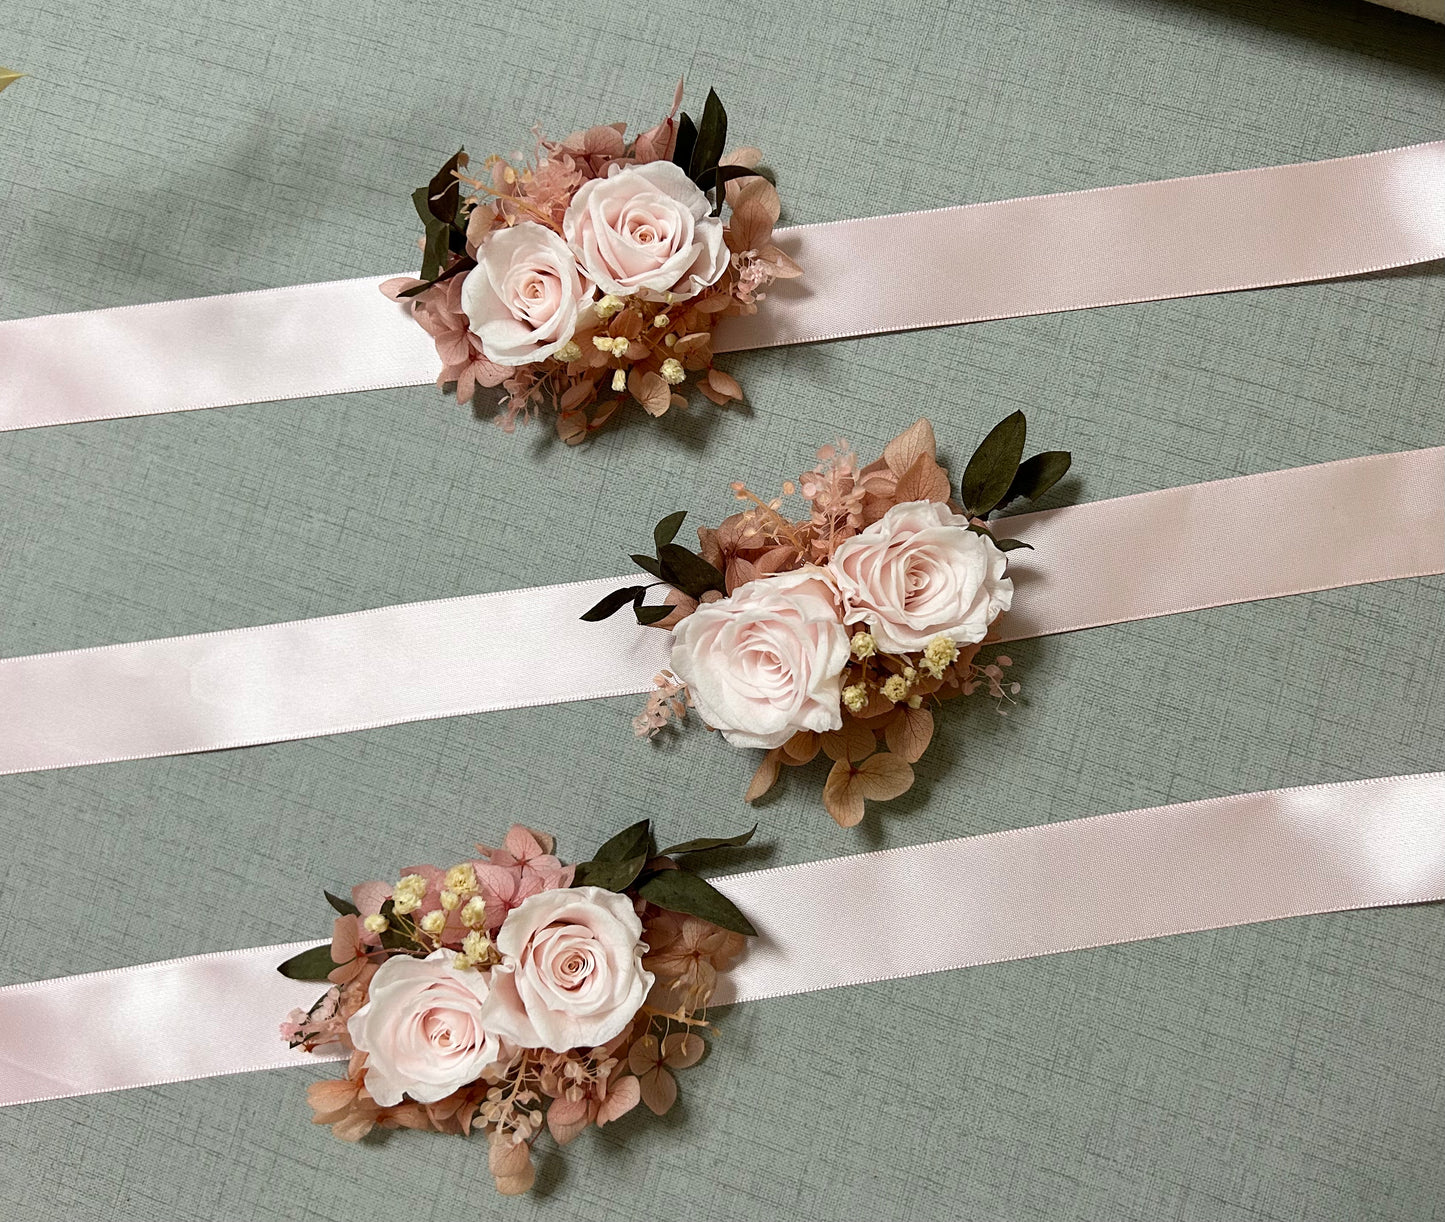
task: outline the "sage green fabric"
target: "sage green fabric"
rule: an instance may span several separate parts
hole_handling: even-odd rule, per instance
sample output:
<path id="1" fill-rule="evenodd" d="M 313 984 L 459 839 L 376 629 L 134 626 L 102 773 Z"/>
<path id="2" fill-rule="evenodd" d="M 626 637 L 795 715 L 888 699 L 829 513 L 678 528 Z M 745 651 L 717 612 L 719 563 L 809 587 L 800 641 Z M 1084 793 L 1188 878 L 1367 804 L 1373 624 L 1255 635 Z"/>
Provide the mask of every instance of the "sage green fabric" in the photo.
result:
<path id="1" fill-rule="evenodd" d="M 0 0 L 0 61 L 28 73 L 0 99 L 0 316 L 11 317 L 402 270 L 416 253 L 408 192 L 461 143 L 477 154 L 520 147 L 533 120 L 557 134 L 604 119 L 652 124 L 685 71 L 692 105 L 714 84 L 730 108 L 734 141 L 760 145 L 778 174 L 788 220 L 805 222 L 1350 154 L 1442 136 L 1445 28 L 1353 0 L 934 0 L 634 5 L 611 1 Z M 406 1132 L 347 1146 L 309 1123 L 304 1086 L 335 1068 L 245 1075 L 0 1111 L 0 1217 L 56 1219 L 790 1219 L 1405 1220 L 1445 1218 L 1445 930 L 1438 905 L 1281 922 L 735 1007 L 668 1118 L 641 1113 L 542 1158 L 538 1191 L 521 1201 L 493 1197 L 482 1143 Z M 1054 504 L 1442 442 L 1442 267 L 1385 276 L 739 355 L 725 360 L 749 394 L 745 411 L 697 405 L 653 423 L 635 416 L 574 452 L 536 426 L 509 437 L 431 388 L 415 388 L 0 435 L 0 655 L 26 654 L 616 573 L 659 516 L 680 507 L 711 521 L 730 511 L 729 480 L 767 489 L 811 465 L 814 447 L 843 434 L 866 453 L 925 413 L 955 466 L 994 419 L 1022 407 L 1040 444 L 1073 448 L 1077 470 Z M 631 738 L 632 699 L 407 725 L 254 749 L 0 779 L 0 984 L 316 935 L 330 928 L 320 893 L 419 860 L 443 861 L 516 819 L 557 831 L 565 855 L 645 813 L 678 838 L 751 823 L 740 796 L 755 761 L 699 730 L 648 746 Z M 779 864 L 1232 792 L 1445 768 L 1445 581 L 1426 578 L 1233 607 L 1045 640 L 1012 648 L 1025 696 L 1005 719 L 982 704 L 950 712 L 913 793 L 844 833 L 820 811 L 821 770 L 793 774 L 758 810 L 763 845 L 739 864 Z M 1255 527 L 1245 518 L 1218 523 L 1244 556 Z"/>

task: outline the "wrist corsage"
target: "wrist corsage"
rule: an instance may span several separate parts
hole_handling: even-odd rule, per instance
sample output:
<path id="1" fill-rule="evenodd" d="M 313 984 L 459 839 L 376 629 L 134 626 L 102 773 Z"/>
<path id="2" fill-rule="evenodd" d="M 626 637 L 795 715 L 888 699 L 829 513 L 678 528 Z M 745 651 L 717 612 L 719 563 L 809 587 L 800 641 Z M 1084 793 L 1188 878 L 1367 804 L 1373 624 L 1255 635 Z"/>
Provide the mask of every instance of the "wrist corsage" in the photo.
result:
<path id="1" fill-rule="evenodd" d="M 775 784 L 782 765 L 807 765 L 821 752 L 834 762 L 823 789 L 823 805 L 842 827 L 861 821 L 867 800 L 895 799 L 913 785 L 913 766 L 932 741 L 935 710 L 952 697 L 984 692 L 1003 703 L 1021 690 L 1006 674 L 1009 656 L 978 657 L 994 622 L 1013 602 L 1007 552 L 1028 545 L 996 535 L 988 516 L 1012 501 L 1039 497 L 1061 479 L 1071 465 L 1068 452 L 1050 451 L 1023 460 L 1027 422 L 1017 411 L 993 428 L 967 464 L 956 499 L 928 420 L 921 420 L 886 446 L 881 459 L 863 467 L 846 443 L 822 447 L 817 468 L 782 486 L 783 497 L 763 499 L 738 482 L 732 492 L 750 506 L 714 528 L 700 528 L 698 553 L 673 542 L 686 512 L 664 518 L 655 531 L 656 556 L 631 556 L 656 582 L 616 590 L 582 617 L 602 620 L 631 604 L 640 623 L 674 630 L 671 659 L 635 728 L 640 736 L 652 736 L 691 707 L 732 745 L 767 751 L 745 795 L 751 802 Z M 800 493 L 808 514 L 795 520 L 783 511 L 784 498 Z M 644 602 L 653 586 L 669 587 L 663 606 Z"/>
<path id="2" fill-rule="evenodd" d="M 596 126 L 554 142 L 538 135 L 533 158 L 517 163 L 494 154 L 474 177 L 461 150 L 412 199 L 425 228 L 421 278 L 397 277 L 380 286 L 389 297 L 410 302 L 414 317 L 434 338 L 443 366 L 438 385 L 455 384 L 458 403 L 469 403 L 478 387 L 502 388 L 500 421 L 506 429 L 537 412 L 553 412 L 559 437 L 574 445 L 599 428 L 630 398 L 654 417 L 688 401 L 680 391 L 689 381 L 718 406 L 743 397 L 737 381 L 713 365 L 712 330 L 725 317 L 753 313 L 772 280 L 800 276 L 801 269 L 771 241 L 780 199 L 756 148 L 726 149 L 727 115 L 715 92 L 709 92 L 699 123 L 679 111 L 682 83 L 663 121 L 629 141 L 623 123 Z"/>
<path id="3" fill-rule="evenodd" d="M 498 849 L 477 846 L 478 857 L 447 868 L 408 867 L 396 883 L 369 882 L 353 888 L 350 901 L 325 893 L 336 913 L 331 943 L 300 953 L 278 968 L 288 978 L 328 981 L 331 987 L 309 1011 L 294 1011 L 280 1029 L 291 1047 L 350 1053 L 345 1079 L 314 1083 L 307 1092 L 316 1124 L 329 1124 L 342 1140 L 357 1141 L 378 1126 L 467 1135 L 480 1128 L 490 1141 L 490 1170 L 504 1195 L 526 1192 L 535 1178 L 530 1149 L 544 1126 L 565 1146 L 591 1124 L 605 1125 L 642 1103 L 660 1116 L 678 1094 L 672 1071 L 693 1066 L 703 1055 L 706 1012 L 718 979 L 755 931 L 741 911 L 689 867 L 702 855 L 746 844 L 752 835 L 692 840 L 657 851 L 648 820 L 610 838 L 588 862 L 569 867 L 553 855 L 553 838 L 517 825 Z"/>

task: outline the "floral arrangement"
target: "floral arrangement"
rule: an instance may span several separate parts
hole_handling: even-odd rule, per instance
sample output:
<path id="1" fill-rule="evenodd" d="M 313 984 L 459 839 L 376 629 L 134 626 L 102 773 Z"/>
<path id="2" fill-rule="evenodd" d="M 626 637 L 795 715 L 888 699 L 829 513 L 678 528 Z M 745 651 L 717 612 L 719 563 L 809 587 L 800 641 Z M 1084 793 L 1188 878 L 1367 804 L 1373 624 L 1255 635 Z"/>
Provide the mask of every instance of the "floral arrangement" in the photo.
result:
<path id="1" fill-rule="evenodd" d="M 375 1128 L 406 1128 L 467 1135 L 480 1128 L 490 1141 L 490 1170 L 502 1194 L 523 1194 L 533 1183 L 532 1145 L 544 1127 L 565 1146 L 590 1125 L 604 1126 L 642 1103 L 660 1116 L 678 1095 L 672 1071 L 694 1066 L 705 1052 L 706 1008 L 724 971 L 755 931 L 743 913 L 688 865 L 715 851 L 746 844 L 753 834 L 692 840 L 657 851 L 646 819 L 611 838 L 585 863 L 569 867 L 553 855 L 553 838 L 517 824 L 499 849 L 477 846 L 478 857 L 449 867 L 410 866 L 395 883 L 369 882 L 353 887 L 350 901 L 325 892 L 336 913 L 331 943 L 306 950 L 278 967 L 289 978 L 330 982 L 328 990 L 309 1011 L 294 1010 L 280 1028 L 291 1048 L 341 1050 L 351 1054 L 344 1079 L 314 1083 L 307 1092 L 316 1124 L 329 1124 L 338 1138 L 355 1142 Z"/>
<path id="2" fill-rule="evenodd" d="M 721 318 L 753 313 L 772 280 L 800 276 L 801 270 L 771 239 L 781 209 L 777 192 L 754 147 L 726 151 L 727 115 L 715 92 L 710 90 L 699 123 L 679 111 L 683 89 L 680 81 L 671 109 L 660 123 L 628 141 L 623 123 L 596 126 L 554 142 L 538 134 L 534 156 L 519 164 L 498 155 L 486 158 L 481 176 L 468 176 L 468 155 L 460 150 L 412 200 L 425 228 L 421 278 L 394 278 L 380 286 L 389 297 L 409 302 L 415 319 L 433 336 L 444 367 L 437 384 L 455 384 L 458 402 L 470 402 L 478 386 L 503 388 L 501 424 L 510 431 L 518 418 L 550 410 L 560 438 L 575 445 L 605 424 L 629 397 L 654 417 L 688 401 L 680 391 L 690 376 L 701 394 L 720 406 L 743 397 L 737 381 L 713 365 L 712 336 Z"/>
<path id="3" fill-rule="evenodd" d="M 817 467 L 781 487 L 785 497 L 801 493 L 809 511 L 798 520 L 783 513 L 784 497 L 764 499 L 737 482 L 732 492 L 750 507 L 699 533 L 699 553 L 674 542 L 686 512 L 666 517 L 655 529 L 656 556 L 631 556 L 656 582 L 615 590 L 581 617 L 596 622 L 631 604 L 639 623 L 674 630 L 670 665 L 634 725 L 639 736 L 653 736 L 692 707 L 731 744 L 767 751 L 745 795 L 754 801 L 776 784 L 782 765 L 805 766 L 821 752 L 834 762 L 823 788 L 823 805 L 841 827 L 857 825 L 869 800 L 889 801 L 910 789 L 913 767 L 932 741 L 935 711 L 948 698 L 982 692 L 1005 702 L 1021 689 L 1004 675 L 1012 660 L 1004 654 L 979 662 L 992 626 L 1013 600 L 1007 553 L 1028 544 L 996 536 L 988 517 L 1014 500 L 1039 498 L 1068 472 L 1071 454 L 1052 450 L 1023 460 L 1027 420 L 1016 411 L 991 431 L 967 463 L 956 500 L 929 421 L 922 419 L 886 446 L 880 459 L 863 467 L 845 441 L 819 449 Z M 669 587 L 664 605 L 646 604 L 647 591 L 657 585 Z"/>

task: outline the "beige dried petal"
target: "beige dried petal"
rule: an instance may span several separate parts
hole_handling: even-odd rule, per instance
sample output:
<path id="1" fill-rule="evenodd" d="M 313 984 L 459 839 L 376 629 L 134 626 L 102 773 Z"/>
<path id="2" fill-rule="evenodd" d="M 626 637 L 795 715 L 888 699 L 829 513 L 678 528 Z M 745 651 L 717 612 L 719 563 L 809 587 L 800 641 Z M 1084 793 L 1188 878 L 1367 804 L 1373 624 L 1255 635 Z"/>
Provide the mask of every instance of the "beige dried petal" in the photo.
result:
<path id="1" fill-rule="evenodd" d="M 587 436 L 587 418 L 583 411 L 559 413 L 555 418 L 555 426 L 559 439 L 570 445 L 580 444 Z"/>
<path id="2" fill-rule="evenodd" d="M 735 592 L 738 587 L 756 580 L 762 575 L 754 564 L 742 558 L 733 558 L 727 565 L 725 575 L 725 582 L 729 595 Z"/>
<path id="3" fill-rule="evenodd" d="M 876 739 L 872 731 L 849 716 L 844 715 L 841 730 L 826 732 L 820 736 L 821 750 L 833 761 L 851 760 L 855 762 L 863 760 L 873 752 L 876 746 Z"/>
<path id="4" fill-rule="evenodd" d="M 524 1141 L 514 1142 L 509 1135 L 496 1134 L 491 1138 L 488 1162 L 491 1173 L 497 1178 L 522 1176 L 531 1164 L 531 1150 L 529 1144 Z"/>
<path id="5" fill-rule="evenodd" d="M 700 1036 L 690 1032 L 683 1033 L 679 1032 L 668 1036 L 663 1042 L 662 1049 L 664 1061 L 669 1066 L 676 1069 L 684 1069 L 695 1065 L 701 1058 L 706 1048 L 705 1042 Z"/>
<path id="6" fill-rule="evenodd" d="M 759 251 L 758 258 L 769 265 L 772 275 L 777 279 L 788 279 L 801 277 L 804 273 L 804 269 L 778 246 L 770 245 Z"/>
<path id="7" fill-rule="evenodd" d="M 639 1080 L 641 1101 L 654 1113 L 659 1116 L 665 1114 L 676 1100 L 678 1092 L 676 1080 L 666 1068 L 656 1067 Z"/>
<path id="8" fill-rule="evenodd" d="M 896 502 L 927 501 L 946 503 L 950 497 L 951 487 L 947 474 L 929 454 L 920 454 L 898 481 L 893 495 Z"/>
<path id="9" fill-rule="evenodd" d="M 936 460 L 936 441 L 931 422 L 926 418 L 922 418 L 885 446 L 883 460 L 894 475 L 901 477 L 922 454 Z"/>
<path id="10" fill-rule="evenodd" d="M 730 375 L 714 367 L 708 370 L 707 381 L 710 388 L 719 394 L 731 399 L 742 400 L 743 392 L 739 383 Z"/>
<path id="11" fill-rule="evenodd" d="M 500 1177 L 495 1180 L 496 1189 L 502 1195 L 522 1195 L 529 1191 L 534 1185 L 536 1176 L 535 1169 L 529 1162 L 524 1171 L 520 1175 L 505 1177 Z"/>
<path id="12" fill-rule="evenodd" d="M 781 750 L 787 763 L 794 765 L 803 765 L 814 759 L 821 749 L 820 736 L 817 732 L 802 729 L 781 746 Z"/>
<path id="13" fill-rule="evenodd" d="M 780 202 L 777 191 L 765 178 L 757 177 L 744 180 L 746 184 L 738 193 L 726 233 L 727 246 L 734 251 L 759 250 L 770 243 L 774 227 L 780 217 Z"/>
<path id="14" fill-rule="evenodd" d="M 588 378 L 571 385 L 563 394 L 558 403 L 558 411 L 565 413 L 573 411 L 587 401 L 596 392 L 596 383 Z"/>
<path id="15" fill-rule="evenodd" d="M 886 801 L 897 797 L 908 790 L 914 782 L 914 773 L 908 762 L 898 755 L 884 752 L 872 756 L 857 765 L 854 783 L 863 797 L 867 799 Z"/>
<path id="16" fill-rule="evenodd" d="M 681 358 L 704 349 L 711 343 L 711 335 L 707 332 L 698 331 L 681 336 L 673 346 L 672 351 L 674 355 Z"/>
<path id="17" fill-rule="evenodd" d="M 636 1076 L 627 1075 L 611 1084 L 607 1097 L 601 1104 L 598 1110 L 596 1122 L 599 1127 L 619 1118 L 637 1105 L 641 1098 L 640 1083 Z"/>
<path id="18" fill-rule="evenodd" d="M 656 1036 L 649 1033 L 633 1043 L 628 1053 L 628 1064 L 633 1073 L 640 1077 L 661 1064 L 663 1057 L 660 1044 Z"/>
<path id="19" fill-rule="evenodd" d="M 671 391 L 665 380 L 656 372 L 644 372 L 634 369 L 627 380 L 628 388 L 634 399 L 638 401 L 649 414 L 655 417 L 663 415 L 671 405 Z"/>
<path id="20" fill-rule="evenodd" d="M 846 760 L 839 760 L 831 769 L 823 789 L 823 799 L 825 808 L 829 814 L 843 828 L 855 826 L 861 820 L 865 812 L 864 798 L 852 788 L 853 770 Z"/>
<path id="21" fill-rule="evenodd" d="M 934 732 L 934 718 L 931 710 L 925 707 L 914 709 L 905 704 L 899 707 L 897 716 L 885 727 L 885 740 L 889 750 L 911 764 L 920 759 L 930 743 Z"/>
<path id="22" fill-rule="evenodd" d="M 781 749 L 774 749 L 767 752 L 755 773 L 744 795 L 745 801 L 752 802 L 764 796 L 775 784 L 779 776 Z"/>

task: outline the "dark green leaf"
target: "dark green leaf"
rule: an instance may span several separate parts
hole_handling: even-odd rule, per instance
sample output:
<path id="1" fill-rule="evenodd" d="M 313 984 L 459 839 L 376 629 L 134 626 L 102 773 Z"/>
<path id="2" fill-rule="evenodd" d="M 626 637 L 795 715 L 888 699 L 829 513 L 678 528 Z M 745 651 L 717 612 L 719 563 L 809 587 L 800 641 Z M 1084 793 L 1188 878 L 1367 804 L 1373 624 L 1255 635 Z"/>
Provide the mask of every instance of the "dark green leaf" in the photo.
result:
<path id="1" fill-rule="evenodd" d="M 639 624 L 645 626 L 653 626 L 677 609 L 672 605 L 662 605 L 656 605 L 636 606 L 635 611 L 636 620 Z"/>
<path id="2" fill-rule="evenodd" d="M 380 935 L 380 941 L 385 950 L 412 950 L 416 948 L 416 942 L 395 924 L 394 899 L 389 896 L 380 907 L 380 915 L 388 921 L 388 926 Z"/>
<path id="3" fill-rule="evenodd" d="M 1020 549 L 1034 550 L 1032 545 L 1020 540 L 1012 539 L 995 539 L 994 541 L 997 547 L 1005 553 Z"/>
<path id="4" fill-rule="evenodd" d="M 280 974 L 292 979 L 304 981 L 327 981 L 330 972 L 338 966 L 331 958 L 329 943 L 311 948 L 296 955 L 279 965 L 277 969 Z"/>
<path id="5" fill-rule="evenodd" d="M 454 175 L 466 153 L 462 148 L 448 160 L 432 179 L 426 190 L 428 211 L 436 220 L 449 227 L 455 222 L 460 201 L 460 184 Z"/>
<path id="6" fill-rule="evenodd" d="M 726 199 L 725 185 L 730 181 L 749 176 L 767 177 L 761 170 L 738 165 L 719 166 L 705 172 L 700 176 L 697 184 L 706 194 L 716 189 L 715 202 L 712 212 L 714 216 L 720 215 Z"/>
<path id="7" fill-rule="evenodd" d="M 726 593 L 724 575 L 703 558 L 677 544 L 670 543 L 659 548 L 659 557 L 662 566 L 663 578 L 680 590 L 694 598 L 700 598 L 702 594 L 711 589 Z"/>
<path id="8" fill-rule="evenodd" d="M 687 514 L 686 509 L 669 515 L 660 521 L 654 529 L 653 535 L 655 546 L 659 548 L 673 542 Z"/>
<path id="9" fill-rule="evenodd" d="M 756 823 L 751 830 L 739 835 L 725 838 L 698 838 L 667 847 L 660 851 L 661 856 L 674 857 L 692 853 L 704 852 L 725 847 L 741 847 L 749 842 L 758 829 Z"/>
<path id="10" fill-rule="evenodd" d="M 697 128 L 689 115 L 684 111 L 679 118 L 674 154 L 671 160 L 686 172 L 689 168 L 697 138 Z"/>
<path id="11" fill-rule="evenodd" d="M 1050 451 L 1035 455 L 1024 462 L 1019 468 L 1001 503 L 1005 504 L 1017 498 L 1036 500 L 1056 484 L 1069 470 L 1071 462 L 1070 452 Z"/>
<path id="12" fill-rule="evenodd" d="M 646 587 L 635 586 L 622 588 L 611 592 L 581 616 L 581 620 L 587 622 L 597 622 L 607 619 L 626 605 L 638 601 L 645 593 Z"/>
<path id="13" fill-rule="evenodd" d="M 622 861 L 640 854 L 650 855 L 651 843 L 651 833 L 650 820 L 644 819 L 626 828 L 609 839 L 594 854 L 594 862 Z"/>
<path id="14" fill-rule="evenodd" d="M 663 579 L 662 567 L 659 561 L 653 557 L 640 554 L 634 554 L 629 558 L 646 572 L 655 577 Z"/>
<path id="15" fill-rule="evenodd" d="M 974 516 L 984 516 L 1002 501 L 1019 469 L 1026 436 L 1026 420 L 1022 411 L 1015 411 L 993 428 L 972 456 L 962 476 L 961 496 L 967 512 Z"/>
<path id="16" fill-rule="evenodd" d="M 638 888 L 638 894 L 653 904 L 670 911 L 697 916 L 723 928 L 749 936 L 756 936 L 756 930 L 738 908 L 725 896 L 709 883 L 688 870 L 661 870 L 654 874 Z"/>
<path id="17" fill-rule="evenodd" d="M 593 860 L 576 866 L 573 886 L 594 886 L 615 892 L 622 892 L 633 882 L 648 859 L 647 853 L 620 860 Z"/>
<path id="18" fill-rule="evenodd" d="M 689 166 L 689 175 L 695 182 L 703 172 L 716 168 L 724 151 L 727 129 L 727 118 L 725 110 L 715 91 L 710 88 L 705 104 Z"/>
<path id="19" fill-rule="evenodd" d="M 446 268 L 450 257 L 450 227 L 433 220 L 426 229 L 421 275 L 422 280 L 436 280 Z"/>
<path id="20" fill-rule="evenodd" d="M 468 256 L 456 261 L 433 280 L 426 281 L 397 295 L 402 298 L 410 298 L 418 296 L 438 284 L 444 283 L 457 275 L 471 270 L 476 266 L 476 262 Z"/>
<path id="21" fill-rule="evenodd" d="M 327 891 L 323 891 L 324 896 L 331 906 L 341 915 L 360 916 L 359 910 L 355 904 L 348 900 L 339 897 Z"/>

